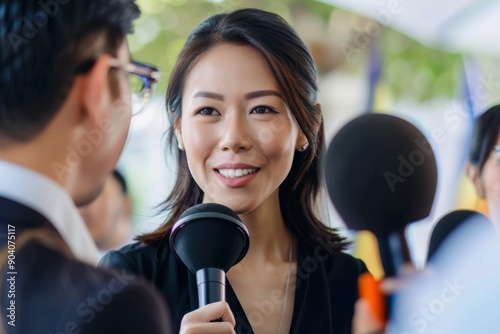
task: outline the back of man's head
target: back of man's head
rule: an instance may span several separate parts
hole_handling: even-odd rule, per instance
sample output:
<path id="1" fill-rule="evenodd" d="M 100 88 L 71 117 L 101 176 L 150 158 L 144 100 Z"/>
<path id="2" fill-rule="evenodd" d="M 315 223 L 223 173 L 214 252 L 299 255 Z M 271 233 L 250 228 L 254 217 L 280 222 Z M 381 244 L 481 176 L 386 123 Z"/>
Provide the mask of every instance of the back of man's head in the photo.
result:
<path id="1" fill-rule="evenodd" d="M 115 56 L 124 36 L 132 31 L 132 21 L 140 15 L 140 11 L 133 0 L 0 0 L 0 140 L 4 141 L 24 142 L 33 138 L 50 122 L 65 100 L 76 75 L 92 65 L 92 61 L 102 54 L 107 53 Z"/>

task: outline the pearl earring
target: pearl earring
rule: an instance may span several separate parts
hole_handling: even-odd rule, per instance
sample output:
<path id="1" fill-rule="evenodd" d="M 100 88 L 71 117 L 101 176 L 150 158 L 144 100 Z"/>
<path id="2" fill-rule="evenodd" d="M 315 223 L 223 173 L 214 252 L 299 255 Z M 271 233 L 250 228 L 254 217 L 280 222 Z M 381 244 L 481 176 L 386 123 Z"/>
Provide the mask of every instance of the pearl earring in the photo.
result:
<path id="1" fill-rule="evenodd" d="M 180 142 L 178 142 L 178 149 L 182 151 L 184 151 L 185 150 L 184 145 Z"/>
<path id="2" fill-rule="evenodd" d="M 303 152 L 308 148 L 309 144 L 307 141 L 298 151 L 301 152 Z"/>

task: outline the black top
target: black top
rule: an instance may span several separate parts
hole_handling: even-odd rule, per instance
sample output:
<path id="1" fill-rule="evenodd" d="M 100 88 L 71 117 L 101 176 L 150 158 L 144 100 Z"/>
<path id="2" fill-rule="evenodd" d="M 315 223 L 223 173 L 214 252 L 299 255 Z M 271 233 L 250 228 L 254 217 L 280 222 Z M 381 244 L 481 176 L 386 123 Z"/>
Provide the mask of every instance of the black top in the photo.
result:
<path id="1" fill-rule="evenodd" d="M 25 230 L 44 229 L 56 231 L 49 221 L 37 212 L 16 202 L 0 197 L 0 248 L 10 245 L 12 263 L 7 263 L 5 258 L 0 259 L 0 264 L 5 264 L 1 273 L 1 320 L 6 331 L 10 334 L 59 333 L 103 334 L 116 333 L 155 333 L 159 334 L 170 333 L 170 324 L 167 316 L 168 312 L 161 297 L 149 285 L 122 269 L 107 270 L 95 268 L 79 261 L 70 258 L 58 250 L 35 241 L 22 245 L 14 244 Z M 15 239 L 9 237 L 8 230 L 15 230 Z"/>
<path id="2" fill-rule="evenodd" d="M 345 253 L 334 252 L 328 246 L 322 247 L 321 243 L 314 249 L 307 249 L 299 244 L 298 249 L 298 255 L 295 298 L 293 316 L 290 333 L 319 333 L 323 334 L 344 333 L 351 333 L 351 324 L 354 311 L 354 304 L 358 297 L 357 279 L 360 274 L 367 271 L 365 264 L 361 261 Z M 182 319 L 185 314 L 198 308 L 198 295 L 195 276 L 180 262 L 170 250 L 167 237 L 162 241 L 147 246 L 139 242 L 124 247 L 120 250 L 107 253 L 100 262 L 101 266 L 124 268 L 151 281 L 163 294 L 169 305 L 175 333 L 179 332 Z M 236 333 L 241 334 L 254 333 L 240 303 L 228 279 L 226 289 L 226 299 L 236 319 Z"/>

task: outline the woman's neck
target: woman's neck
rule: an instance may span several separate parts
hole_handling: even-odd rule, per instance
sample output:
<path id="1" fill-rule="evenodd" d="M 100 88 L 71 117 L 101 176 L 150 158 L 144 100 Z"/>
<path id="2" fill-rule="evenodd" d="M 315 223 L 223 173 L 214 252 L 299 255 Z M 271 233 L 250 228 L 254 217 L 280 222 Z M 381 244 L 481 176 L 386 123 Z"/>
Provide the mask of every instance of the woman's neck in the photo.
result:
<path id="1" fill-rule="evenodd" d="M 258 208 L 250 212 L 239 215 L 241 219 L 249 231 L 250 239 L 250 247 L 246 256 L 241 262 L 243 266 L 268 262 L 288 262 L 288 257 L 290 244 L 293 240 L 292 234 L 286 227 L 280 208 L 278 194 L 272 196 Z"/>

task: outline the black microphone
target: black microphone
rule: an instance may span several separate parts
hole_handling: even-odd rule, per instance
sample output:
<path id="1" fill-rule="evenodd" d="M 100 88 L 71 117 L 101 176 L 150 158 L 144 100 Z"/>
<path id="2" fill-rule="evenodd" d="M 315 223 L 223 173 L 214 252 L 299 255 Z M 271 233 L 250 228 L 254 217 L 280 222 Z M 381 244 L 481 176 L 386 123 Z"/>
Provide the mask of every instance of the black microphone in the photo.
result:
<path id="1" fill-rule="evenodd" d="M 405 235 L 405 229 L 408 224 L 427 217 L 431 211 L 437 184 L 437 167 L 434 154 L 428 141 L 422 133 L 409 122 L 394 116 L 382 114 L 365 114 L 354 119 L 344 126 L 332 139 L 323 162 L 323 170 L 329 195 L 336 209 L 350 229 L 371 231 L 376 236 L 381 260 L 386 276 L 396 276 L 398 269 L 405 263 L 411 263 L 411 258 Z M 391 313 L 393 300 L 389 295 L 386 300 L 385 316 L 386 320 Z"/>
<path id="2" fill-rule="evenodd" d="M 411 262 L 409 250 L 405 238 L 405 228 L 409 224 L 427 217 L 431 211 L 437 183 L 437 168 L 434 154 L 426 137 L 412 124 L 400 118 L 384 114 L 365 114 L 349 122 L 336 134 L 330 144 L 323 162 L 323 171 L 331 200 L 342 218 L 350 229 L 371 231 L 377 237 L 381 259 L 386 276 L 395 276 L 399 267 L 406 262 Z"/>
<path id="3" fill-rule="evenodd" d="M 249 236 L 248 231 L 235 212 L 223 205 L 212 203 L 206 203 L 193 206 L 185 211 L 174 225 L 170 237 L 170 248 L 192 273 L 196 275 L 198 290 L 199 308 L 217 301 L 225 301 L 225 273 L 234 265 L 243 259 L 249 249 Z"/>
<path id="4" fill-rule="evenodd" d="M 460 231 L 463 233 L 464 229 L 470 228 L 472 233 L 487 235 L 495 235 L 496 232 L 492 221 L 481 213 L 470 210 L 456 210 L 447 213 L 439 219 L 432 230 L 428 249 L 427 262 L 432 262 L 438 251 L 444 244 L 448 240 L 456 233 Z M 469 230 L 466 234 L 470 235 Z"/>

